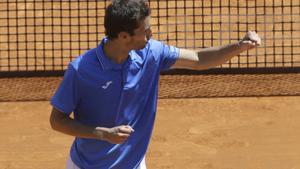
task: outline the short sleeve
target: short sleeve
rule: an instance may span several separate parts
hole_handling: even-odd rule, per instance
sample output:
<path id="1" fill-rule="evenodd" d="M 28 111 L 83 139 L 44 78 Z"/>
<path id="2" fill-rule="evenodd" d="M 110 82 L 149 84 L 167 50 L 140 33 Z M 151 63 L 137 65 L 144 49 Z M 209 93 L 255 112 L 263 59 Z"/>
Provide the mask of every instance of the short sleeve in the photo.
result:
<path id="1" fill-rule="evenodd" d="M 171 66 L 175 63 L 179 56 L 179 49 L 173 46 L 167 45 L 161 42 L 156 42 L 155 45 L 156 46 L 154 50 L 155 50 L 160 53 L 157 54 L 161 57 L 159 57 L 159 61 L 160 71 L 164 71 L 169 70 Z"/>
<path id="2" fill-rule="evenodd" d="M 76 107 L 77 104 L 79 99 L 78 88 L 78 80 L 77 73 L 72 64 L 69 64 L 68 68 L 64 75 L 64 77 L 62 81 L 51 100 L 51 104 L 57 109 L 69 115 L 70 114 L 73 112 Z"/>

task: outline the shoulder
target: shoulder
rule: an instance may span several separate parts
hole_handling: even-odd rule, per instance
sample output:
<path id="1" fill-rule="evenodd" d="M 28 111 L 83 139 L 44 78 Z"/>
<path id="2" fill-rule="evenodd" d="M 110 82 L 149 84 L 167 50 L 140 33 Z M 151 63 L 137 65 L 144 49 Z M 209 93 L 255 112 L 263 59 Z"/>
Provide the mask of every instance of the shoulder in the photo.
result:
<path id="1" fill-rule="evenodd" d="M 153 58 L 157 61 L 162 54 L 164 46 L 164 43 L 160 41 L 152 39 L 150 39 L 144 49 L 137 51 L 135 52 L 138 53 L 140 55 L 147 56 L 148 59 Z"/>
<path id="2" fill-rule="evenodd" d="M 78 71 L 82 69 L 86 69 L 87 67 L 91 67 L 93 65 L 97 65 L 98 63 L 96 52 L 96 48 L 92 49 L 91 49 L 87 51 L 81 55 L 80 55 L 75 59 L 72 61 L 71 61 L 69 66 L 73 67 L 74 69 Z"/>
<path id="3" fill-rule="evenodd" d="M 152 39 L 150 41 L 149 39 L 149 44 L 148 42 L 150 50 L 158 52 L 161 54 L 167 53 L 170 52 L 179 52 L 179 48 L 175 47 L 176 46 L 169 45 L 163 42 L 164 41 L 160 41 Z"/>
<path id="4" fill-rule="evenodd" d="M 160 48 L 164 47 L 165 44 L 161 41 L 156 40 L 154 39 L 150 39 L 148 43 L 149 48 L 152 49 L 156 49 L 156 50 Z"/>

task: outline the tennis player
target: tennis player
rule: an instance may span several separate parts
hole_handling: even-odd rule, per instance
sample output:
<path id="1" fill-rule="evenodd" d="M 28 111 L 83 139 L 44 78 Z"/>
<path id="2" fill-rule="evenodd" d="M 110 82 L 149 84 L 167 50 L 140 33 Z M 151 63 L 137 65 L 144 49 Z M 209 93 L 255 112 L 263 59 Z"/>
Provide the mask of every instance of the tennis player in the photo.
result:
<path id="1" fill-rule="evenodd" d="M 241 41 L 223 46 L 208 48 L 198 51 L 182 49 L 151 39 L 152 34 L 150 20 L 150 10 L 146 0 L 114 0 L 106 9 L 104 24 L 106 34 L 99 46 L 86 52 L 70 63 L 62 81 L 51 101 L 53 108 L 50 119 L 51 126 L 54 130 L 76 137 L 71 147 L 69 159 L 67 163 L 67 169 L 146 169 L 145 156 L 151 136 L 155 119 L 157 105 L 159 76 L 161 71 L 173 68 L 180 68 L 200 70 L 207 69 L 220 65 L 242 52 L 257 47 L 261 42 L 260 37 L 254 32 L 249 31 Z"/>

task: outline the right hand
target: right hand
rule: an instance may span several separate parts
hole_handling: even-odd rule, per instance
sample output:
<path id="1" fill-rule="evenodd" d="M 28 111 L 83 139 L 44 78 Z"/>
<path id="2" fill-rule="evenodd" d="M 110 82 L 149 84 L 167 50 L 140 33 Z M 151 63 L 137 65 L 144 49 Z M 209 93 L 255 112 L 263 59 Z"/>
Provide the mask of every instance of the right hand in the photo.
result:
<path id="1" fill-rule="evenodd" d="M 259 35 L 254 31 L 248 31 L 244 37 L 239 43 L 241 45 L 247 49 L 248 51 L 248 49 L 252 49 L 256 47 L 261 45 L 261 39 Z"/>
<path id="2" fill-rule="evenodd" d="M 131 126 L 125 125 L 120 125 L 122 126 L 118 126 L 111 128 L 96 127 L 94 131 L 98 139 L 102 140 L 107 141 L 110 143 L 115 144 L 120 144 L 126 141 L 129 137 L 134 131 Z"/>

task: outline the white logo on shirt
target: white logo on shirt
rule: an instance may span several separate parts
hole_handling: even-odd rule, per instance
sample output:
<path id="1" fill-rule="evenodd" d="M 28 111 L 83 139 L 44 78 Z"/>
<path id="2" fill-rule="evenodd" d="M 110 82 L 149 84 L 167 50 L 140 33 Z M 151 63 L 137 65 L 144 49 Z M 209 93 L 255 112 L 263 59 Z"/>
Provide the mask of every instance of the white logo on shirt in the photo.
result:
<path id="1" fill-rule="evenodd" d="M 107 83 L 101 87 L 104 89 L 107 89 L 112 83 L 112 81 L 107 81 L 109 82 L 105 82 Z"/>

